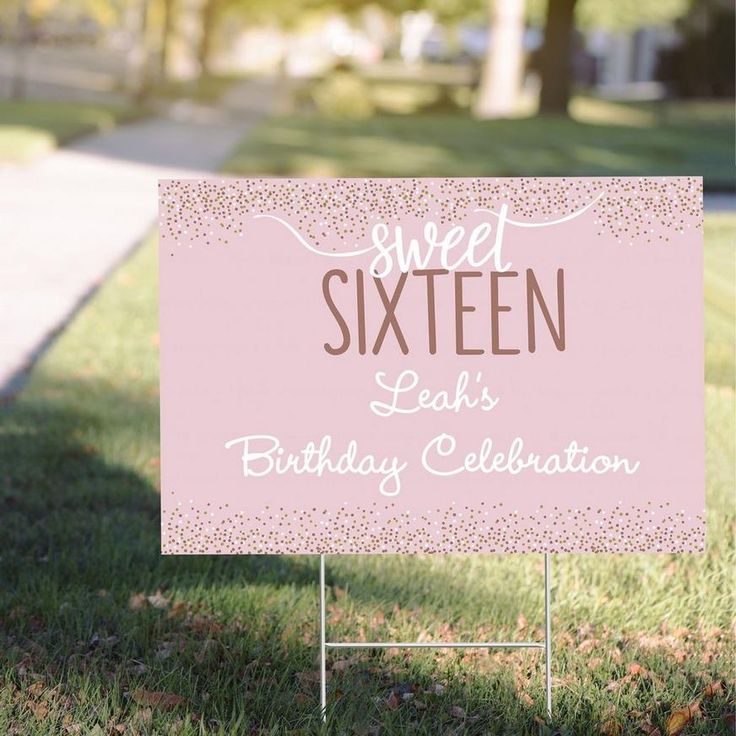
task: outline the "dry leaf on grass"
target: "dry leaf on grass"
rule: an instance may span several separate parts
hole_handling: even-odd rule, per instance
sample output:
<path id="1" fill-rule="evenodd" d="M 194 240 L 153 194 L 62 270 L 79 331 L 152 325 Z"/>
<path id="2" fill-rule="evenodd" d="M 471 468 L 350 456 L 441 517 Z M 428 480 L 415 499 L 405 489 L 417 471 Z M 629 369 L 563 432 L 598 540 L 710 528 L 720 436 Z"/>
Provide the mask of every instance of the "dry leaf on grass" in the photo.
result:
<path id="1" fill-rule="evenodd" d="M 711 683 L 704 689 L 703 696 L 705 698 L 711 698 L 717 696 L 723 696 L 724 692 L 723 681 L 717 681 L 712 683 Z"/>
<path id="2" fill-rule="evenodd" d="M 388 709 L 393 711 L 397 710 L 400 704 L 399 697 L 393 691 L 388 698 L 386 702 Z"/>
<path id="3" fill-rule="evenodd" d="M 28 693 L 31 697 L 36 698 L 40 697 L 44 693 L 45 685 L 43 681 L 37 681 L 28 686 Z"/>
<path id="4" fill-rule="evenodd" d="M 143 609 L 147 604 L 146 596 L 142 593 L 138 593 L 133 595 L 129 598 L 128 607 L 130 610 L 137 611 Z"/>
<path id="5" fill-rule="evenodd" d="M 434 683 L 431 687 L 425 690 L 425 693 L 435 695 L 443 695 L 446 689 L 444 685 L 439 683 Z"/>
<path id="6" fill-rule="evenodd" d="M 465 711 L 462 707 L 458 706 L 452 706 L 451 710 L 451 714 L 453 718 L 461 719 L 465 719 L 466 715 Z"/>
<path id="7" fill-rule="evenodd" d="M 171 619 L 185 615 L 187 611 L 187 604 L 183 601 L 179 600 L 174 603 L 171 608 L 167 614 L 167 618 Z"/>
<path id="8" fill-rule="evenodd" d="M 297 678 L 302 687 L 309 689 L 310 686 L 316 683 L 320 682 L 321 676 L 319 671 L 307 671 L 295 673 Z"/>
<path id="9" fill-rule="evenodd" d="M 165 597 L 159 588 L 153 595 L 147 596 L 147 600 L 150 605 L 155 608 L 161 610 L 168 608 L 171 599 Z"/>
<path id="10" fill-rule="evenodd" d="M 142 689 L 137 689 L 131 693 L 132 699 L 139 705 L 141 705 L 168 711 L 173 709 L 186 702 L 186 698 L 175 694 L 161 691 L 149 691 Z"/>
<path id="11" fill-rule="evenodd" d="M 671 713 L 666 722 L 665 729 L 666 736 L 677 736 L 690 722 L 694 718 L 700 715 L 700 709 L 699 704 L 697 701 L 685 707 L 676 710 Z"/>
<path id="12" fill-rule="evenodd" d="M 32 701 L 28 701 L 28 706 L 32 711 L 34 715 L 37 720 L 45 720 L 49 713 L 49 707 L 44 703 L 37 703 Z"/>
<path id="13" fill-rule="evenodd" d="M 622 725 L 617 721 L 612 719 L 603 723 L 600 730 L 600 734 L 603 736 L 620 736 L 623 734 L 623 730 Z"/>

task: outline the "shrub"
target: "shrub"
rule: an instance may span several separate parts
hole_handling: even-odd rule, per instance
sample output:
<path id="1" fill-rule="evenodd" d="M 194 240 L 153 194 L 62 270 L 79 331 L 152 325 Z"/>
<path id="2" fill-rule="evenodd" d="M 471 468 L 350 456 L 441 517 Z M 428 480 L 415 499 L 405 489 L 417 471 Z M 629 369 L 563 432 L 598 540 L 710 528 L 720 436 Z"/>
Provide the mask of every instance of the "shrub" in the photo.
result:
<path id="1" fill-rule="evenodd" d="M 375 107 L 369 85 L 358 75 L 353 72 L 344 70 L 333 71 L 325 80 L 316 85 L 312 92 L 312 98 L 316 108 L 323 116 L 331 118 L 354 119 L 364 119 L 373 115 Z"/>

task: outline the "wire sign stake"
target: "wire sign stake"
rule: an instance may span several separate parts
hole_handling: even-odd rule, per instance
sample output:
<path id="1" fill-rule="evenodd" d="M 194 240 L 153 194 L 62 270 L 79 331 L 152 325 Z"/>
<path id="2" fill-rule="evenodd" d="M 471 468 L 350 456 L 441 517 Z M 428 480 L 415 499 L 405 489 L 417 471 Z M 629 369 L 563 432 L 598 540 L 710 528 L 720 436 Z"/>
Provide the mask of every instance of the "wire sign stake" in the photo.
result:
<path id="1" fill-rule="evenodd" d="M 367 649 L 390 648 L 474 648 L 497 649 L 505 648 L 528 649 L 545 649 L 545 696 L 547 718 L 552 719 L 551 636 L 551 562 L 549 553 L 544 555 L 544 597 L 545 619 L 545 640 L 541 642 L 524 642 L 502 641 L 480 642 L 327 642 L 326 623 L 326 604 L 325 555 L 320 553 L 319 589 L 320 607 L 320 702 L 323 723 L 327 721 L 327 685 L 326 678 L 327 672 L 326 661 L 328 649 Z"/>

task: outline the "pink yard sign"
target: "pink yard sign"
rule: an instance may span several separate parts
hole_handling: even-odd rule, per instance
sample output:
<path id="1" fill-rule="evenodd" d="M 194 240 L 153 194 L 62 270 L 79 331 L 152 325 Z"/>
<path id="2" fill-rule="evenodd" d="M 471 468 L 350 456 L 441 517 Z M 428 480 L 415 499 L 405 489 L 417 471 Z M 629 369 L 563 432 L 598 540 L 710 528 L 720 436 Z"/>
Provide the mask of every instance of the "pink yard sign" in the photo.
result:
<path id="1" fill-rule="evenodd" d="M 700 178 L 273 179 L 163 181 L 160 185 L 161 430 L 162 447 L 162 550 L 168 554 L 228 553 L 547 552 L 700 551 L 704 543 L 704 465 L 702 231 L 702 188 Z"/>

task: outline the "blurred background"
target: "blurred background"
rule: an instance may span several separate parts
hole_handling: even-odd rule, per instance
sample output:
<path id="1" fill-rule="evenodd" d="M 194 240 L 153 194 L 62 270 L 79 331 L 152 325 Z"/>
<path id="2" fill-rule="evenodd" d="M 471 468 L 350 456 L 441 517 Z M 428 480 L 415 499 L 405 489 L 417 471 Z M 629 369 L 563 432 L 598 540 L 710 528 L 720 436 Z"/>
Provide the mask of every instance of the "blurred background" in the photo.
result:
<path id="1" fill-rule="evenodd" d="M 263 134 L 228 167 L 240 173 L 287 174 L 471 174 L 702 173 L 710 190 L 733 190 L 731 144 L 734 86 L 734 5 L 726 0 L 383 0 L 6 0 L 0 9 L 0 124 L 0 161 L 25 159 L 79 134 L 145 115 L 172 115 L 201 121 L 209 108 L 236 115 L 252 109 L 288 117 L 267 135 Z M 376 145 L 406 140 L 401 159 L 374 159 L 372 146 L 344 149 L 347 139 L 365 136 Z M 515 118 L 514 125 L 483 126 L 478 121 Z M 537 118 L 546 114 L 560 117 L 542 131 Z M 693 151 L 697 140 L 708 150 Z"/>

